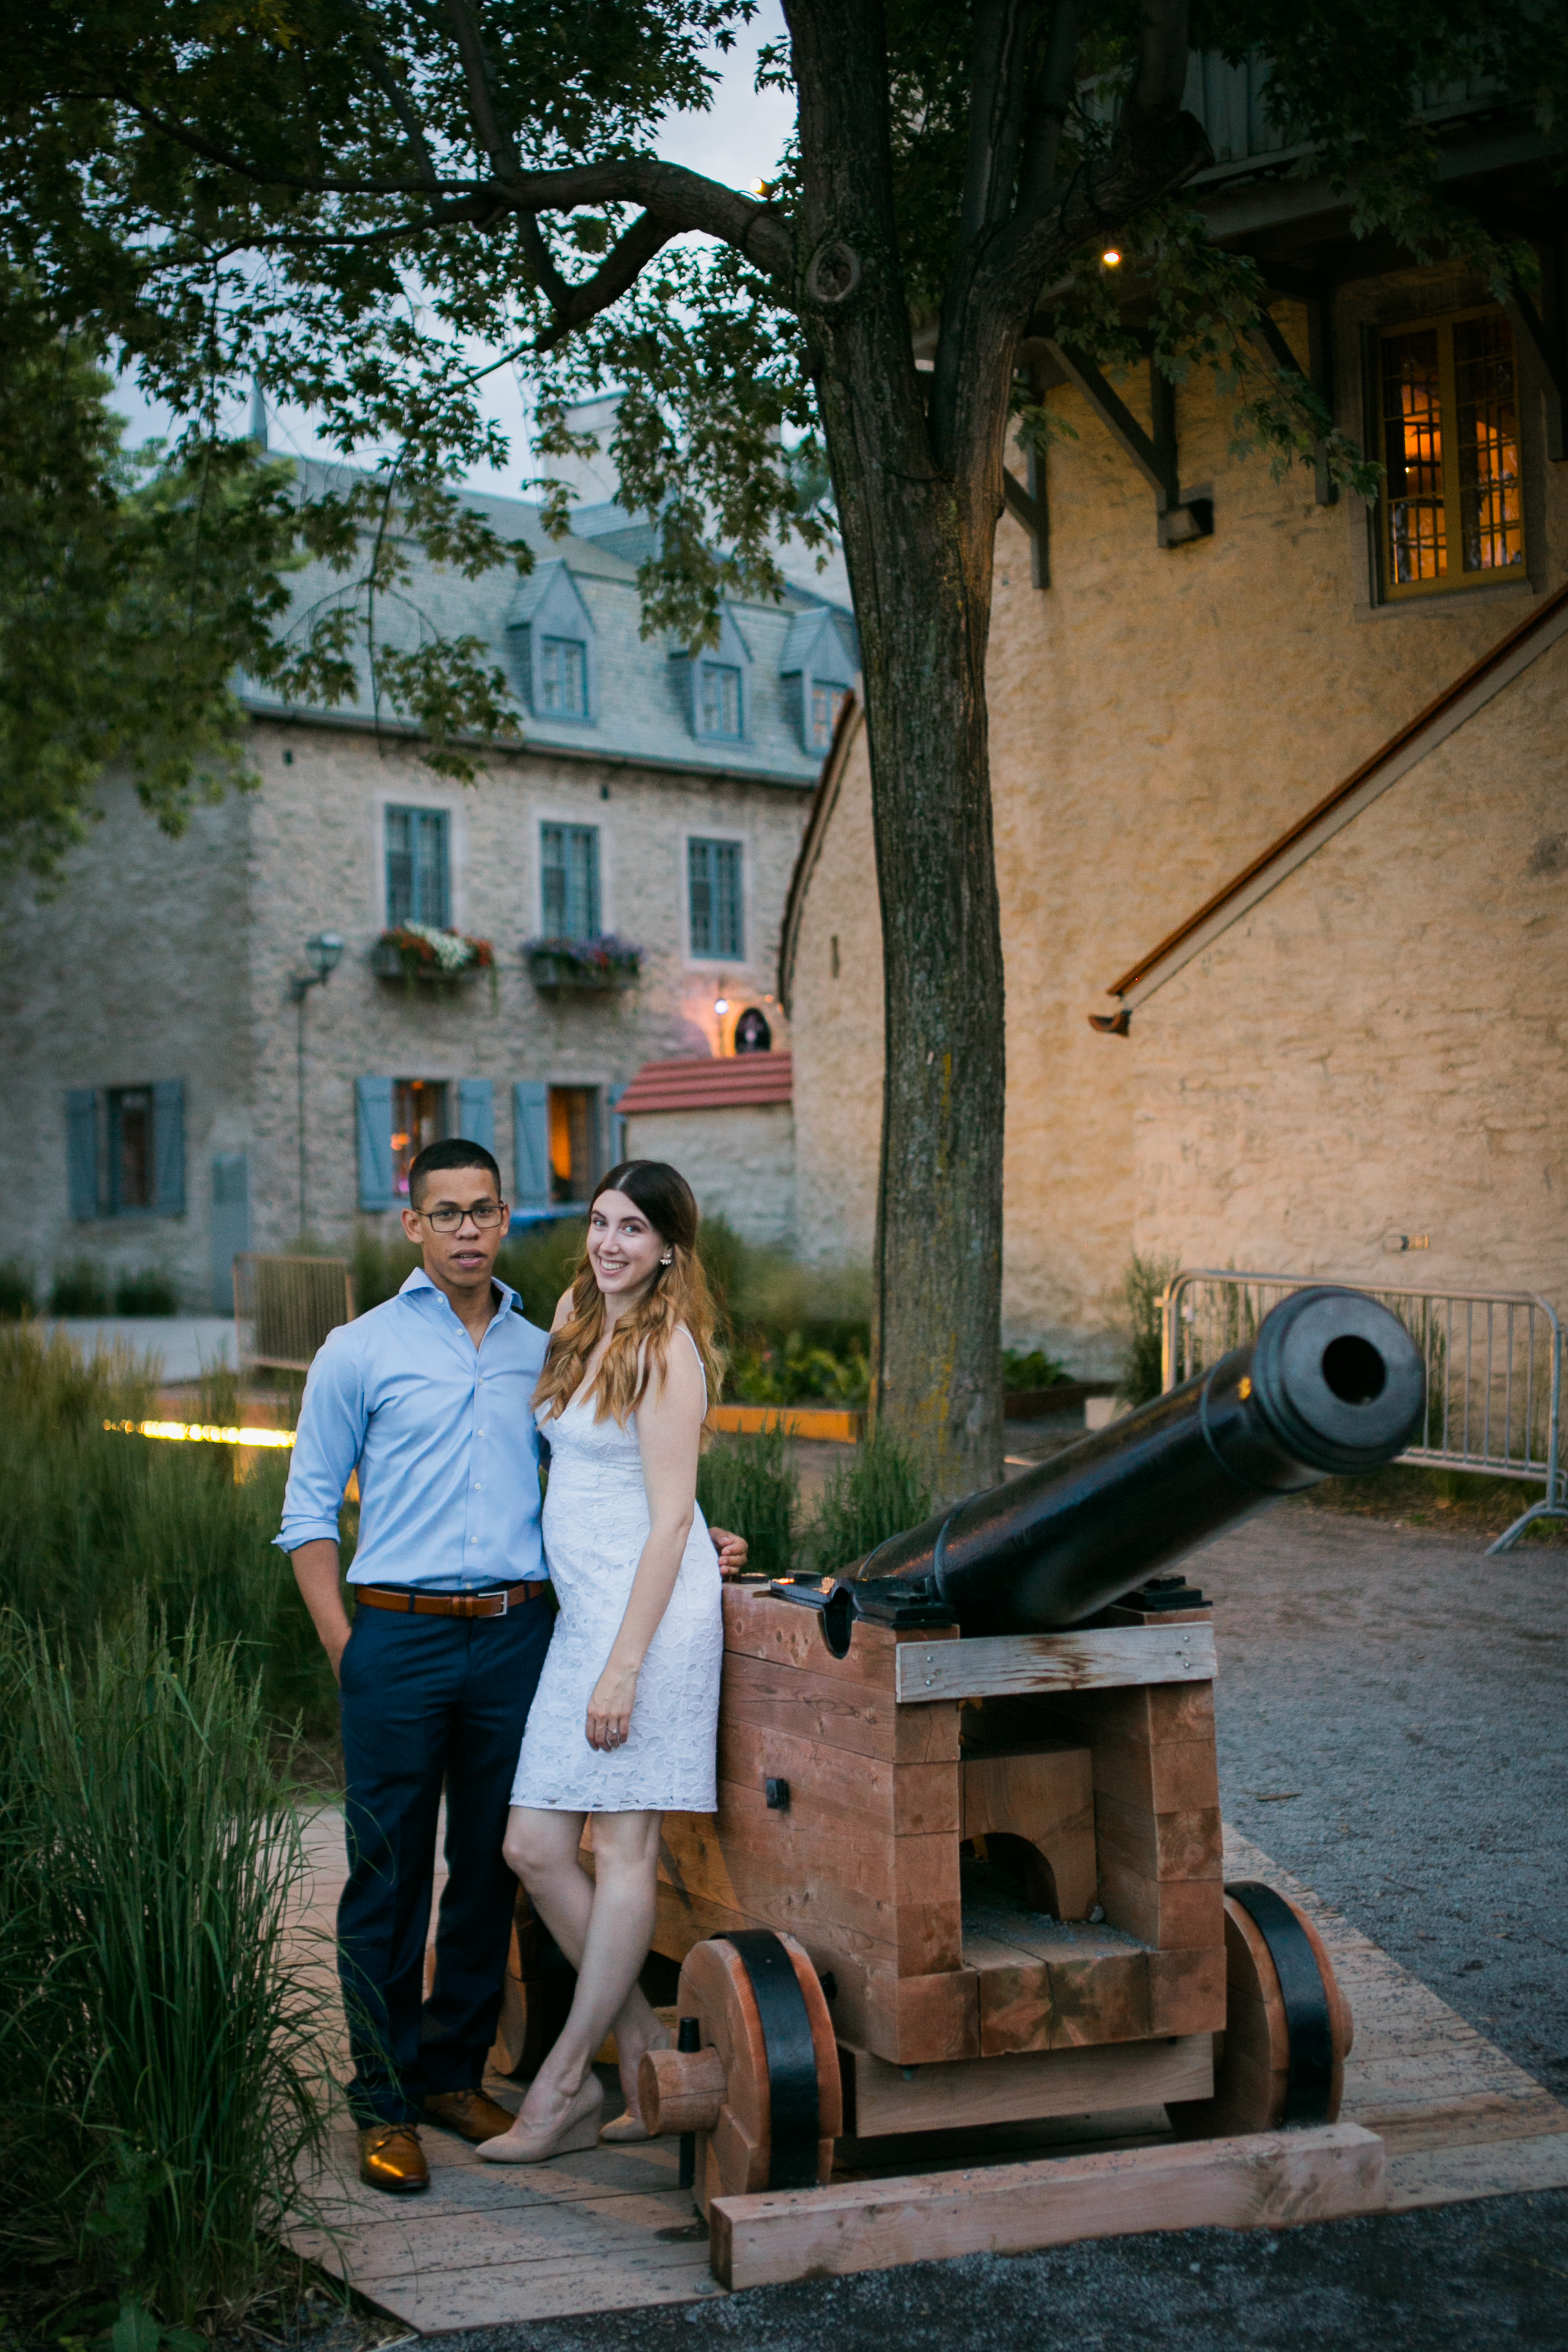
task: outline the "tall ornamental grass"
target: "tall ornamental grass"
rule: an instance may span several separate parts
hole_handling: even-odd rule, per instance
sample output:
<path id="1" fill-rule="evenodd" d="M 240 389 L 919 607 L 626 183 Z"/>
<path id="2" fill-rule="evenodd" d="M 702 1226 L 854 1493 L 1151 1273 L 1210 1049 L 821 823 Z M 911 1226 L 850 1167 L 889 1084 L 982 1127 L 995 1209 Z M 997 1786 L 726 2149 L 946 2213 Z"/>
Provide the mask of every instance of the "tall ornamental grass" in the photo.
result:
<path id="1" fill-rule="evenodd" d="M 321 2144 L 328 2115 L 321 1992 L 291 1921 L 307 1866 L 290 1793 L 273 1764 L 262 1687 L 237 1644 L 194 1622 L 171 1636 L 160 1615 L 138 1599 L 76 1654 L 9 1612 L 0 1617 L 0 2059 L 6 2088 L 6 2129 L 0 2137 L 0 2251 L 11 2273 L 63 2262 L 78 2267 L 86 2294 L 115 2294 L 135 2336 L 221 2320 L 243 2309 L 260 2281 L 266 2249 Z"/>
<path id="2" fill-rule="evenodd" d="M 700 1458 L 697 1475 L 697 1497 L 707 1523 L 746 1535 L 749 1546 L 748 1572 L 772 1577 L 789 1575 L 795 1565 L 795 1525 L 798 1503 L 798 1484 L 793 1448 L 789 1439 L 775 1432 L 714 1444 Z"/>
<path id="3" fill-rule="evenodd" d="M 249 1669 L 260 1675 L 266 1710 L 322 1740 L 336 1732 L 336 1688 L 283 1555 L 275 1547 L 288 1464 L 287 1453 L 152 1441 L 105 1425 L 150 1418 L 155 1388 L 143 1365 L 120 1353 L 81 1359 L 61 1339 L 49 1345 L 26 1324 L 0 1327 L 0 1604 L 76 1647 L 123 1622 L 143 1595 L 176 1627 L 197 1626 L 214 1640 L 238 1642 Z"/>
<path id="4" fill-rule="evenodd" d="M 931 1514 L 931 1489 L 919 1476 L 910 1457 L 891 1432 L 878 1431 L 857 1449 L 852 1458 L 831 1473 L 804 1546 L 813 1566 L 825 1574 L 848 1567 L 891 1536 L 918 1525 Z"/>

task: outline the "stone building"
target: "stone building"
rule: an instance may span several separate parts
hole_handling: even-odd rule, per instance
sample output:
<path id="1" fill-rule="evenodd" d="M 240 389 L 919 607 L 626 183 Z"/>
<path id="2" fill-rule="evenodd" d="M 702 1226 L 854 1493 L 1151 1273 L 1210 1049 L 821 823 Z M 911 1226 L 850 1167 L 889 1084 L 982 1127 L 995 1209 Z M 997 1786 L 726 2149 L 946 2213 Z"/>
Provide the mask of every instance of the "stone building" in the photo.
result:
<path id="1" fill-rule="evenodd" d="M 491 1142 L 516 1212 L 538 1215 L 580 1201 L 619 1142 L 619 1091 L 649 1058 L 728 1054 L 739 1016 L 758 1008 L 786 1042 L 774 987 L 780 909 L 809 799 L 855 657 L 849 618 L 803 587 L 777 605 L 735 604 L 711 655 L 642 637 L 635 570 L 648 530 L 605 499 L 578 510 L 572 537 L 548 540 L 529 505 L 476 497 L 500 533 L 534 547 L 534 572 L 493 571 L 474 581 L 416 563 L 410 599 L 448 633 L 472 633 L 509 677 L 521 709 L 517 740 L 470 789 L 433 773 L 412 730 L 380 722 L 369 702 L 316 711 L 246 690 L 256 791 L 197 811 L 183 840 L 159 835 L 125 783 L 109 780 L 98 823 L 51 899 L 7 886 L 0 978 L 14 1108 L 0 1135 L 12 1251 L 29 1260 L 44 1288 L 59 1263 L 86 1255 L 109 1272 L 155 1265 L 175 1278 L 186 1307 L 227 1306 L 235 1251 L 285 1248 L 302 1233 L 347 1247 L 359 1224 L 391 1234 L 413 1151 L 445 1132 Z M 492 962 L 445 981 L 406 976 L 384 935 L 409 924 L 488 943 Z M 335 970 L 312 982 L 323 936 L 343 942 Z M 539 940 L 576 942 L 576 959 L 529 949 Z M 613 942 L 640 950 L 631 976 Z"/>
<path id="2" fill-rule="evenodd" d="M 1271 351 L 1317 379 L 1341 423 L 1387 467 L 1387 495 L 1370 507 L 1300 468 L 1276 481 L 1263 459 L 1233 455 L 1231 406 L 1197 371 L 1179 391 L 1131 372 L 1112 385 L 1039 320 L 1025 352 L 1040 393 L 1070 432 L 1041 464 L 1014 451 L 998 546 L 989 681 L 992 779 L 1006 964 L 1005 1341 L 1047 1348 L 1087 1376 L 1115 1368 L 1122 1276 L 1133 1251 L 1197 1264 L 1386 1279 L 1399 1238 L 1427 1242 L 1418 1277 L 1441 1287 L 1508 1286 L 1568 1296 L 1563 1007 L 1568 1001 L 1568 606 L 1563 231 L 1547 140 L 1479 94 L 1433 94 L 1447 193 L 1536 243 L 1543 283 L 1501 305 L 1461 265 L 1420 266 L 1386 238 L 1354 239 L 1344 199 L 1291 169 L 1260 117 L 1255 76 L 1197 59 L 1188 91 L 1220 159 L 1196 191 L 1219 236 L 1255 257 L 1270 295 Z M 869 1254 L 875 1208 L 882 1073 L 882 976 L 866 743 L 851 718 L 827 767 L 800 851 L 784 929 L 779 990 L 790 1013 L 800 1244 L 813 1256 Z"/>

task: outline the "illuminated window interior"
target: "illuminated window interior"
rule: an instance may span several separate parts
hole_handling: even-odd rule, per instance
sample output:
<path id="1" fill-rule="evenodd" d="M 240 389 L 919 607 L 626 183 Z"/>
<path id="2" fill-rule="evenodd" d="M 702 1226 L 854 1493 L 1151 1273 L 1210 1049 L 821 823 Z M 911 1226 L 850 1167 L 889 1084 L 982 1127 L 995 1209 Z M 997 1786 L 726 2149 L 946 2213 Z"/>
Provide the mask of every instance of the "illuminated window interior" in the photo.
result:
<path id="1" fill-rule="evenodd" d="M 596 1171 L 592 1164 L 596 1118 L 596 1090 L 583 1087 L 550 1087 L 548 1097 L 551 1199 L 554 1203 L 586 1202 Z"/>
<path id="2" fill-rule="evenodd" d="M 1523 569 L 1524 556 L 1516 382 L 1511 329 L 1500 310 L 1458 315 L 1392 331 L 1382 337 L 1381 411 L 1385 486 L 1384 557 L 1386 590 L 1391 599 L 1439 592 Z"/>
<path id="3" fill-rule="evenodd" d="M 446 1083 L 412 1078 L 393 1081 L 392 1148 L 395 1194 L 405 1202 L 409 1194 L 408 1170 L 414 1157 L 431 1143 L 444 1139 L 448 1131 Z"/>

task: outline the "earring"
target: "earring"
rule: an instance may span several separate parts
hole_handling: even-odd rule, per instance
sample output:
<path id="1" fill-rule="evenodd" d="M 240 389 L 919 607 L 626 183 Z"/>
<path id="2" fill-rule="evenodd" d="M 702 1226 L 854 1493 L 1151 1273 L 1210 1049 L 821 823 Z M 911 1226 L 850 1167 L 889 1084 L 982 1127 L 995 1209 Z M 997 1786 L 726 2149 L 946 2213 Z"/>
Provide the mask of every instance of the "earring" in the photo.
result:
<path id="1" fill-rule="evenodd" d="M 673 1263 L 673 1255 L 663 1257 L 660 1262 L 663 1266 L 667 1267 Z"/>

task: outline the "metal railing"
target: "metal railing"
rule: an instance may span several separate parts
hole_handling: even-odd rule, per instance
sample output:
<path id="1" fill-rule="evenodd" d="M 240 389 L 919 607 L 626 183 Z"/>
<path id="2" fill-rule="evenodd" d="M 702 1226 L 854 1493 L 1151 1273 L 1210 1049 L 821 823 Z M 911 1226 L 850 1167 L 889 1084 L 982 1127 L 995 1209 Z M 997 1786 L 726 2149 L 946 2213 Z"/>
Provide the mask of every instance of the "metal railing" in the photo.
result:
<path id="1" fill-rule="evenodd" d="M 1560 1449 L 1562 1338 L 1558 1316 L 1539 1294 L 1445 1292 L 1345 1283 L 1385 1306 L 1405 1325 L 1421 1352 L 1427 1378 L 1426 1409 L 1418 1440 L 1399 1457 L 1402 1462 L 1542 1483 L 1545 1493 L 1488 1549 L 1492 1554 L 1507 1550 L 1535 1518 L 1568 1517 L 1568 1502 Z M 1169 1391 L 1250 1339 L 1270 1308 L 1289 1294 L 1326 1278 L 1226 1269 L 1187 1269 L 1177 1274 L 1162 1297 L 1162 1387 Z"/>
<path id="2" fill-rule="evenodd" d="M 329 1332 L 353 1318 L 354 1306 L 349 1267 L 341 1259 L 240 1253 L 233 1259 L 237 1349 L 241 1365 L 306 1371 Z"/>

